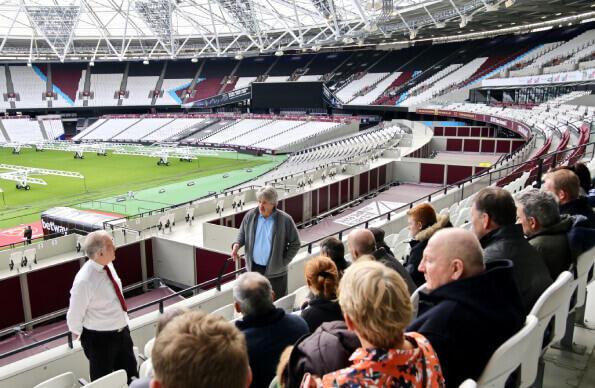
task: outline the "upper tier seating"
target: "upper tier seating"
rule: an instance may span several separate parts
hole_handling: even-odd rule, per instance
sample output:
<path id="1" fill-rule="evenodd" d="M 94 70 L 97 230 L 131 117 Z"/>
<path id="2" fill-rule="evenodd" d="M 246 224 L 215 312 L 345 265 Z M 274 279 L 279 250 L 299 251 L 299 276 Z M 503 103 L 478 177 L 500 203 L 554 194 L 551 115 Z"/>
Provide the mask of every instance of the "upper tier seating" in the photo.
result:
<path id="1" fill-rule="evenodd" d="M 188 88 L 193 80 L 191 79 L 167 79 L 167 78 L 163 80 L 161 88 L 163 91 L 163 96 L 156 99 L 156 105 L 180 105 L 183 101 L 177 93 L 176 95 L 176 91 Z"/>
<path id="2" fill-rule="evenodd" d="M 377 82 L 388 75 L 390 73 L 368 73 L 357 79 L 354 79 L 346 84 L 334 94 L 343 102 L 347 102 L 353 99 L 354 95 L 362 90 L 366 87 L 371 85 Z"/>
<path id="3" fill-rule="evenodd" d="M 431 85 L 429 88 L 418 94 L 410 97 L 400 104 L 403 106 L 414 106 L 429 100 L 437 95 L 441 94 L 445 90 L 464 81 L 474 74 L 481 65 L 486 61 L 487 57 L 481 57 L 475 59 Z"/>
<path id="4" fill-rule="evenodd" d="M 135 77 L 128 77 L 127 80 L 126 89 L 128 93 L 128 98 L 123 98 L 123 105 L 150 105 L 153 98 L 149 97 L 151 91 L 155 89 L 155 86 L 159 77 L 155 76 L 139 76 Z"/>
<path id="5" fill-rule="evenodd" d="M 41 98 L 46 91 L 46 84 L 34 70 L 33 67 L 25 66 L 9 66 L 14 89 L 15 93 L 19 95 L 20 99 L 14 103 L 17 108 L 25 108 L 29 107 L 34 108 L 44 108 L 48 106 L 47 101 Z"/>
<path id="6" fill-rule="evenodd" d="M 105 73 L 96 74 L 92 73 L 90 77 L 91 79 L 90 91 L 94 92 L 94 98 L 88 100 L 90 106 L 113 106 L 117 104 L 117 100 L 115 97 L 116 92 L 120 89 L 123 73 L 111 74 L 103 74 Z"/>
<path id="7" fill-rule="evenodd" d="M 373 86 L 364 89 L 363 94 L 349 101 L 349 104 L 358 105 L 366 105 L 371 103 L 377 99 L 397 78 L 399 78 L 402 73 L 398 72 L 394 72 L 389 75 L 385 78 Z"/>

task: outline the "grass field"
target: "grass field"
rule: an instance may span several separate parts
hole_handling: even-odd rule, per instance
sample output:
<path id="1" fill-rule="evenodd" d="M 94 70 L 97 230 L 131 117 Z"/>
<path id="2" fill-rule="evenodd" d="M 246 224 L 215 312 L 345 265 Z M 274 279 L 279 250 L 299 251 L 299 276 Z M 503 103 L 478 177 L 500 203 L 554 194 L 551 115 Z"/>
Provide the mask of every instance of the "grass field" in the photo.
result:
<path id="1" fill-rule="evenodd" d="M 0 228 L 10 227 L 29 222 L 39 220 L 39 214 L 48 208 L 56 206 L 72 206 L 85 202 L 124 194 L 129 191 L 140 191 L 178 182 L 249 168 L 253 168 L 260 174 L 265 167 L 272 168 L 284 158 L 261 157 L 232 153 L 222 153 L 217 157 L 205 156 L 191 162 L 181 162 L 177 159 L 170 159 L 170 166 L 156 166 L 157 158 L 109 154 L 106 158 L 92 153 L 85 153 L 85 159 L 75 160 L 71 152 L 55 151 L 36 152 L 32 149 L 23 149 L 20 155 L 13 155 L 9 148 L 0 148 L 0 163 L 24 166 L 80 172 L 86 179 L 81 179 L 44 175 L 31 175 L 47 181 L 47 186 L 31 184 L 31 191 L 16 190 L 16 182 L 0 179 L 0 188 L 5 192 L 0 194 Z M 134 212 L 131 208 L 126 214 Z M 251 178 L 249 173 L 245 179 Z"/>

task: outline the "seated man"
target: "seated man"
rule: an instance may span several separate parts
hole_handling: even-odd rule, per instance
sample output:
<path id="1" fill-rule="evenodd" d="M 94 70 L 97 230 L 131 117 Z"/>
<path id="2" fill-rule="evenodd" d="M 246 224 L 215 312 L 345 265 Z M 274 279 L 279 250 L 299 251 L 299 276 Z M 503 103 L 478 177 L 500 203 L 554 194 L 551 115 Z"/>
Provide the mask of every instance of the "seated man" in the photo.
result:
<path id="1" fill-rule="evenodd" d="M 418 316 L 406 330 L 417 332 L 426 337 L 437 352 L 445 379 L 447 387 L 458 387 L 466 378 L 478 379 L 490 357 L 497 348 L 521 328 L 525 319 L 522 303 L 514 281 L 512 263 L 507 260 L 484 264 L 481 246 L 473 233 L 459 228 L 448 228 L 437 232 L 429 241 L 419 268 L 426 278 L 427 293 L 420 293 Z"/>
<path id="2" fill-rule="evenodd" d="M 356 229 L 349 233 L 348 238 L 348 245 L 352 260 L 354 263 L 360 257 L 366 255 L 374 256 L 375 260 L 394 270 L 402 276 L 406 283 L 410 293 L 413 293 L 417 287 L 410 275 L 403 266 L 392 256 L 387 253 L 385 249 L 381 247 L 376 250 L 376 241 L 372 232 L 366 229 Z"/>
<path id="3" fill-rule="evenodd" d="M 152 354 L 154 377 L 151 383 L 151 388 L 197 387 L 221 387 L 244 388 L 249 386 L 252 378 L 249 365 L 245 339 L 238 329 L 220 317 L 207 314 L 201 311 L 191 311 L 175 318 L 168 323 L 156 339 Z"/>
<path id="4" fill-rule="evenodd" d="M 577 215 L 583 215 L 588 219 L 591 227 L 595 227 L 595 214 L 586 196 L 580 196 L 580 182 L 578 176 L 572 171 L 565 169 L 560 169 L 546 174 L 543 186 L 543 190 L 552 193 L 557 198 L 560 214 Z"/>
<path id="5" fill-rule="evenodd" d="M 253 381 L 251 386 L 255 388 L 267 387 L 275 375 L 275 370 L 281 354 L 286 347 L 293 344 L 302 336 L 309 333 L 308 324 L 299 316 L 285 313 L 284 309 L 276 308 L 273 304 L 274 294 L 268 279 L 257 272 L 249 272 L 241 275 L 237 280 L 233 290 L 236 311 L 243 313 L 243 318 L 236 322 L 237 327 L 243 332 L 246 338 L 250 365 L 253 373 Z"/>
<path id="6" fill-rule="evenodd" d="M 552 278 L 556 279 L 561 272 L 568 270 L 573 262 L 568 236 L 573 224 L 573 219 L 567 215 L 560 216 L 559 208 L 554 196 L 550 193 L 534 189 L 517 196 L 517 211 L 519 220 L 530 244 L 536 248 L 544 259 Z"/>
<path id="7" fill-rule="evenodd" d="M 502 188 L 494 187 L 488 187 L 479 191 L 474 199 L 471 216 L 473 231 L 478 238 L 484 250 L 484 262 L 488 263 L 497 260 L 507 259 L 513 262 L 513 272 L 516 284 L 523 302 L 525 314 L 528 314 L 537 300 L 543 292 L 553 281 L 545 261 L 537 250 L 531 246 L 524 237 L 522 227 L 516 224 L 517 212 L 514 201 L 510 193 Z"/>

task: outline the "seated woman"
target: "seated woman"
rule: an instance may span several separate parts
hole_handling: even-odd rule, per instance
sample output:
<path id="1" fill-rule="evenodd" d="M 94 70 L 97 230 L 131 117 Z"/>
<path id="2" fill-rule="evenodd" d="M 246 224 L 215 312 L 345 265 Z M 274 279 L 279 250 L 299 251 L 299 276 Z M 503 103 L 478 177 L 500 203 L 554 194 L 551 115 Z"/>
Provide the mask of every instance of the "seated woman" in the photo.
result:
<path id="1" fill-rule="evenodd" d="M 437 215 L 433 207 L 428 203 L 422 203 L 412 208 L 407 212 L 408 220 L 408 226 L 412 239 L 409 243 L 411 248 L 410 254 L 405 259 L 405 267 L 410 274 L 413 280 L 418 287 L 425 283 L 424 275 L 418 271 L 418 267 L 423 257 L 423 252 L 430 238 L 439 230 L 443 228 L 452 226 L 449 219 L 448 215 Z"/>
<path id="2" fill-rule="evenodd" d="M 356 333 L 362 345 L 351 355 L 352 366 L 324 375 L 322 381 L 324 387 L 412 387 L 427 388 L 444 387 L 444 380 L 436 353 L 426 338 L 416 332 L 404 333 L 405 328 L 411 320 L 412 308 L 407 287 L 404 281 L 396 272 L 377 262 L 371 261 L 357 262 L 349 267 L 341 281 L 339 288 L 339 300 L 348 329 Z M 306 375 L 306 385 L 312 385 Z"/>
<path id="3" fill-rule="evenodd" d="M 328 237 L 321 242 L 320 247 L 320 255 L 330 258 L 335 264 L 337 268 L 340 280 L 344 271 L 349 265 L 345 258 L 345 250 L 342 241 L 334 237 Z"/>
<path id="4" fill-rule="evenodd" d="M 326 257 L 319 256 L 309 260 L 305 266 L 305 274 L 306 282 L 311 292 L 311 296 L 306 306 L 302 311 L 301 316 L 307 323 L 310 329 L 310 332 L 314 332 L 322 323 L 344 319 L 339 305 L 337 301 L 338 272 L 336 266 L 332 260 Z"/>

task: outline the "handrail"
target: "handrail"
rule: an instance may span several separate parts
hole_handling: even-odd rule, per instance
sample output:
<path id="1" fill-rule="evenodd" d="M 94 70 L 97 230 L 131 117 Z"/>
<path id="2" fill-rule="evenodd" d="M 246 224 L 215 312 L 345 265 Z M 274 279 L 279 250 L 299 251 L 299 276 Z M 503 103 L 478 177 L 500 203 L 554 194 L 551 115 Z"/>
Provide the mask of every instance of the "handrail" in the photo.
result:
<path id="1" fill-rule="evenodd" d="M 233 275 L 234 276 L 245 271 L 246 266 L 228 273 L 223 274 L 227 267 L 228 262 L 234 259 L 228 258 L 225 262 L 220 274 L 218 277 L 170 294 L 155 300 L 135 307 L 128 310 L 129 314 L 158 304 L 159 313 L 164 313 L 164 302 L 168 300 L 186 293 L 197 291 L 203 288 L 214 285 L 218 286 L 217 290 L 220 291 L 220 283 L 222 279 Z M 68 344 L 69 348 L 73 349 L 72 338 L 72 333 L 68 331 L 56 335 L 44 340 L 9 351 L 0 355 L 0 359 L 2 359 L 37 347 L 44 344 L 64 337 L 68 337 Z"/>
<path id="2" fill-rule="evenodd" d="M 0 331 L 0 338 L 12 333 L 21 331 L 24 328 L 53 319 L 57 318 L 61 316 L 66 315 L 68 308 L 64 308 L 53 312 L 19 324 L 15 325 L 12 327 Z M 123 292 L 125 294 L 130 291 L 141 287 L 149 283 L 162 282 L 162 279 L 157 277 L 152 277 L 152 278 L 124 287 Z"/>
<path id="3" fill-rule="evenodd" d="M 77 229 L 70 229 L 68 234 L 58 233 L 53 233 L 45 235 L 40 236 L 32 239 L 32 244 L 27 244 L 26 239 L 22 241 L 0 245 L 0 250 L 10 247 L 12 249 L 22 245 L 23 246 L 31 245 L 34 243 L 41 242 L 50 239 L 66 236 L 70 234 L 76 234 L 85 235 L 90 232 Z"/>

